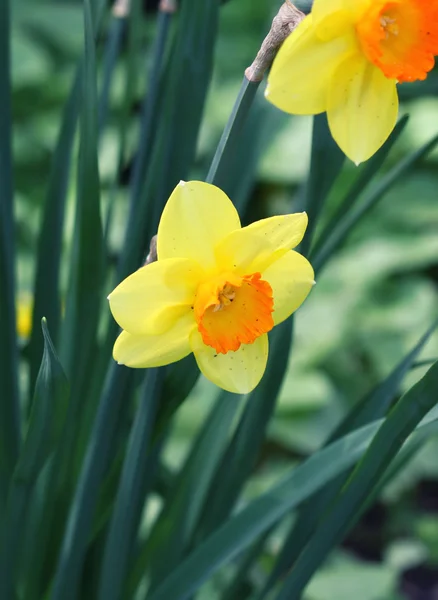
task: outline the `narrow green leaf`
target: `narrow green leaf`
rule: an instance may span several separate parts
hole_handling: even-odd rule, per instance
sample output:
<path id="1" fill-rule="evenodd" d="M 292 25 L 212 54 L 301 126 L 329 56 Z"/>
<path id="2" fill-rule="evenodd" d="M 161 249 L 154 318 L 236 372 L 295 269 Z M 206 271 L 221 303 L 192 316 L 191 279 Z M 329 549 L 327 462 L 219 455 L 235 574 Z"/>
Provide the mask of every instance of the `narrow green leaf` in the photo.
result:
<path id="1" fill-rule="evenodd" d="M 224 453 L 234 419 L 240 407 L 239 401 L 234 394 L 224 393 L 220 394 L 207 420 L 192 447 L 189 455 L 177 478 L 162 512 L 151 532 L 148 545 L 152 550 L 146 562 L 151 574 L 151 588 L 154 589 L 180 562 L 194 533 L 204 503 L 218 464 Z M 174 524 L 169 530 L 169 523 Z"/>
<path id="2" fill-rule="evenodd" d="M 307 184 L 305 199 L 305 209 L 309 218 L 309 223 L 306 234 L 300 247 L 303 254 L 308 255 L 315 228 L 325 201 L 344 163 L 345 157 L 332 137 L 328 124 L 326 113 L 318 115 L 313 118 L 313 127 L 311 157 L 310 169 Z"/>
<path id="3" fill-rule="evenodd" d="M 274 585 L 289 570 L 312 535 L 331 502 L 337 495 L 347 479 L 347 474 L 342 474 L 331 482 L 321 491 L 305 503 L 301 508 L 288 534 L 278 555 L 274 566 L 261 590 L 257 596 L 258 600 L 264 599 Z M 397 394 L 402 381 L 438 324 L 434 323 L 409 353 L 394 369 L 384 381 L 362 399 L 346 416 L 331 434 L 325 444 L 328 444 L 358 428 L 384 416 Z"/>
<path id="4" fill-rule="evenodd" d="M 178 21 L 178 28 L 174 45 L 166 71 L 167 76 L 162 91 L 163 101 L 156 116 L 158 120 L 156 137 L 158 142 L 154 147 L 148 167 L 146 176 L 141 187 L 141 197 L 137 205 L 139 210 L 131 212 L 126 231 L 126 236 L 118 271 L 118 279 L 120 280 L 139 266 L 152 237 L 156 232 L 161 212 L 168 197 L 178 181 L 187 177 L 195 155 L 199 129 L 212 69 L 214 43 L 216 38 L 219 4 L 218 0 L 213 0 L 207 3 L 203 0 L 193 0 L 193 3 L 182 3 Z"/>
<path id="5" fill-rule="evenodd" d="M 25 481 L 34 481 L 51 453 L 55 448 L 64 427 L 67 410 L 69 391 L 67 380 L 64 371 L 58 358 L 47 328 L 47 322 L 43 318 L 42 325 L 44 344 L 44 351 L 35 391 L 35 397 L 30 416 L 27 432 L 14 475 L 14 478 Z"/>
<path id="6" fill-rule="evenodd" d="M 166 370 L 166 375 L 163 388 L 163 397 L 165 400 L 160 405 L 158 410 L 157 421 L 154 433 L 154 440 L 158 439 L 162 434 L 172 416 L 191 391 L 199 377 L 199 369 L 193 354 L 191 354 L 182 360 L 168 366 Z"/>
<path id="7" fill-rule="evenodd" d="M 204 538 L 229 516 L 254 466 L 266 434 L 266 430 L 275 407 L 277 397 L 287 365 L 292 334 L 292 318 L 288 320 L 275 328 L 270 335 L 270 350 L 267 368 L 262 380 L 256 389 L 252 392 L 232 439 L 229 444 L 210 488 L 198 534 L 197 540 Z"/>
<path id="8" fill-rule="evenodd" d="M 106 125 L 108 116 L 108 108 L 111 88 L 114 72 L 120 53 L 124 36 L 126 32 L 127 21 L 126 17 L 122 16 L 113 15 L 110 25 L 105 47 L 103 65 L 103 71 L 101 91 L 99 100 L 98 119 L 98 127 L 99 135 L 102 135 Z"/>
<path id="9" fill-rule="evenodd" d="M 360 401 L 346 416 L 330 436 L 328 442 L 332 441 L 345 434 L 376 419 L 384 416 L 399 392 L 400 387 L 404 378 L 414 364 L 415 360 L 425 346 L 427 342 L 438 326 L 438 320 L 435 321 L 413 348 L 396 366 L 386 379 Z"/>
<path id="10" fill-rule="evenodd" d="M 185 600 L 203 584 L 217 570 L 251 545 L 260 536 L 298 505 L 324 486 L 329 481 L 353 465 L 364 453 L 378 431 L 385 423 L 380 420 L 359 429 L 317 452 L 296 468 L 278 484 L 249 504 L 219 528 L 194 550 L 173 572 L 152 595 L 148 596 L 148 600 Z M 432 411 L 418 428 L 414 435 L 422 435 L 423 429 L 438 419 L 438 411 Z"/>
<path id="11" fill-rule="evenodd" d="M 0 3 L 0 290 L 0 379 L 2 383 L 0 398 L 0 514 L 3 515 L 3 508 L 7 486 L 15 465 L 20 441 L 18 382 L 18 354 L 16 332 L 15 291 L 15 276 L 14 257 L 15 247 L 14 234 L 11 132 L 12 115 L 11 110 L 10 49 L 10 0 L 5 0 Z M 0 516 L 0 529 L 2 517 Z"/>
<path id="12" fill-rule="evenodd" d="M 92 522 L 102 481 L 114 450 L 114 436 L 122 408 L 126 403 L 125 390 L 133 371 L 113 363 L 110 370 L 91 434 L 87 451 L 68 517 L 61 550 L 58 555 L 58 564 L 50 600 L 72 600 L 77 598 L 83 564 L 87 548 L 87 544 L 92 528 Z"/>
<path id="13" fill-rule="evenodd" d="M 162 73 L 165 55 L 167 47 L 171 22 L 174 14 L 160 10 L 158 16 L 156 39 L 152 55 L 151 67 L 151 71 L 149 79 L 148 92 L 144 97 L 137 155 L 134 162 L 131 186 L 131 200 L 130 209 L 134 214 L 129 218 L 134 219 L 135 215 L 141 196 L 141 190 L 150 157 L 152 148 L 153 136 L 156 130 L 156 116 L 160 106 L 159 102 L 160 94 L 160 77 Z"/>
<path id="14" fill-rule="evenodd" d="M 83 57 L 79 62 L 68 99 L 65 105 L 57 141 L 53 156 L 41 226 L 39 232 L 34 288 L 34 302 L 31 337 L 29 345 L 30 367 L 30 394 L 33 393 L 43 347 L 43 340 L 39 324 L 44 315 L 50 324 L 52 338 L 57 344 L 61 310 L 61 302 L 59 286 L 66 201 L 70 174 L 72 153 L 81 99 L 81 82 L 83 78 Z M 99 0 L 95 3 L 96 17 L 96 32 L 100 31 L 107 0 Z"/>
<path id="15" fill-rule="evenodd" d="M 313 256 L 317 253 L 338 223 L 351 210 L 362 193 L 365 189 L 374 179 L 400 135 L 404 130 L 409 118 L 409 115 L 404 115 L 398 122 L 387 141 L 363 166 L 359 174 L 353 184 L 340 203 L 338 208 L 333 216 L 326 225 L 311 248 L 310 256 L 310 260 L 313 260 Z"/>
<path id="16" fill-rule="evenodd" d="M 415 435 L 408 439 L 408 440 L 394 460 L 390 465 L 388 469 L 384 474 L 381 480 L 374 491 L 370 499 L 371 501 L 367 501 L 367 506 L 377 498 L 386 485 L 412 460 L 430 438 L 438 433 L 438 421 L 435 420 L 419 428 Z"/>
<path id="17" fill-rule="evenodd" d="M 341 220 L 312 259 L 312 263 L 316 272 L 319 271 L 347 237 L 359 220 L 371 210 L 394 184 L 399 182 L 402 177 L 437 145 L 438 141 L 438 136 L 434 136 L 430 141 L 408 156 L 403 159 L 394 167 L 376 184 L 369 191 L 361 203 L 345 215 L 345 218 Z"/>
<path id="18" fill-rule="evenodd" d="M 252 546 L 245 554 L 241 560 L 239 565 L 233 577 L 227 586 L 226 589 L 221 592 L 221 598 L 224 600 L 242 600 L 243 592 L 249 584 L 250 571 L 254 564 L 258 562 L 262 554 L 268 538 L 274 528 L 271 528 L 266 531 Z M 247 593 L 245 597 L 249 597 L 249 593 Z"/>
<path id="19" fill-rule="evenodd" d="M 44 337 L 44 352 L 35 389 L 35 395 L 23 446 L 12 480 L 7 506 L 5 531 L 0 548 L 0 598 L 14 598 L 15 592 L 17 568 L 21 554 L 21 547 L 26 525 L 26 515 L 29 508 L 29 501 L 34 484 L 52 452 L 56 449 L 65 421 L 69 391 L 67 380 L 52 343 L 44 319 L 42 325 Z"/>
<path id="20" fill-rule="evenodd" d="M 57 341 L 61 310 L 61 303 L 59 286 L 64 222 L 67 192 L 70 173 L 72 152 L 79 110 L 81 69 L 78 68 L 68 100 L 65 106 L 56 147 L 54 153 L 45 206 L 39 235 L 37 255 L 37 262 L 34 287 L 34 301 L 32 331 L 29 347 L 30 363 L 30 390 L 33 391 L 38 371 L 39 362 L 43 345 L 43 338 L 38 325 L 42 317 L 46 316 L 50 324 L 53 340 Z"/>
<path id="21" fill-rule="evenodd" d="M 258 498 L 247 505 L 243 510 L 231 517 L 200 544 L 196 548 L 173 572 L 147 600 L 184 600 L 222 566 L 245 550 L 270 528 L 295 507 L 333 478 L 354 464 L 363 453 L 377 430 L 380 422 L 369 425 L 347 436 L 318 452 L 297 467 L 279 483 Z"/>
<path id="22" fill-rule="evenodd" d="M 333 507 L 329 510 L 324 520 L 299 557 L 292 572 L 288 577 L 276 600 L 293 600 L 301 598 L 304 589 L 313 574 L 333 547 L 340 542 L 362 513 L 366 501 L 407 438 L 426 414 L 437 404 L 436 390 L 438 385 L 438 363 L 435 363 L 421 380 L 406 393 L 391 411 L 377 432 L 369 448 L 353 473 Z"/>
<path id="23" fill-rule="evenodd" d="M 143 508 L 143 495 L 145 487 L 145 480 L 150 477 L 148 449 L 150 451 L 151 434 L 158 402 L 161 396 L 161 391 L 164 369 L 153 369 L 147 372 L 144 388 L 140 396 L 137 414 L 131 431 L 121 476 L 102 563 L 98 598 L 102 600 L 115 600 L 120 598 L 136 540 L 136 532 L 141 519 Z"/>
<path id="24" fill-rule="evenodd" d="M 84 0 L 85 51 L 82 82 L 82 93 L 78 179 L 78 187 L 75 229 L 72 256 L 72 266 L 65 321 L 62 338 L 61 355 L 72 385 L 72 397 L 79 399 L 92 359 L 99 320 L 102 297 L 104 270 L 104 251 L 99 201 L 100 191 L 97 152 L 97 100 L 95 55 L 93 25 L 91 19 L 90 0 Z"/>

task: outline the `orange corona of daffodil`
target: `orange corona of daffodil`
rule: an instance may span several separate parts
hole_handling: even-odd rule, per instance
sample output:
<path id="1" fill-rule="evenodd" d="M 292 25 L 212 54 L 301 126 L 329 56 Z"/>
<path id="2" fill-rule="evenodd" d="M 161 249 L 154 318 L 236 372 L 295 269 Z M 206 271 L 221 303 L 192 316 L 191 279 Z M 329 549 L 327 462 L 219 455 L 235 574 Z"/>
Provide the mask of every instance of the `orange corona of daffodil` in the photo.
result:
<path id="1" fill-rule="evenodd" d="M 271 217 L 242 228 L 237 211 L 225 193 L 213 185 L 192 181 L 179 183 L 169 199 L 162 214 L 157 237 L 157 261 L 141 268 L 122 282 L 109 296 L 110 308 L 115 319 L 123 329 L 114 346 L 113 357 L 121 364 L 139 368 L 163 366 L 181 359 L 193 352 L 201 372 L 222 389 L 237 393 L 248 393 L 258 384 L 265 370 L 268 353 L 268 331 L 289 316 L 303 303 L 314 282 L 313 268 L 304 257 L 291 249 L 301 241 L 307 225 L 307 215 L 303 213 Z"/>
<path id="2" fill-rule="evenodd" d="M 423 80 L 434 65 L 434 57 L 438 52 L 438 0 L 315 0 L 311 12 L 284 42 L 275 60 L 269 77 L 266 98 L 283 111 L 295 114 L 315 114 L 326 112 L 333 137 L 345 154 L 357 164 L 369 158 L 382 146 L 394 127 L 398 112 L 397 83 Z"/>

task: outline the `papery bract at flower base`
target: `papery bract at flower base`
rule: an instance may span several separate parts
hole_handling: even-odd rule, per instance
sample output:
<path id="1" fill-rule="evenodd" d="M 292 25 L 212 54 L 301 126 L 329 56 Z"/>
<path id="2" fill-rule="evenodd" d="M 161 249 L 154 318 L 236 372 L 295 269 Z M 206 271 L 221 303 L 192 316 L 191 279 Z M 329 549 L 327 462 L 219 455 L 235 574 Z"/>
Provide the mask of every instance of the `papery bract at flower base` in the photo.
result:
<path id="1" fill-rule="evenodd" d="M 303 213 L 271 217 L 242 228 L 236 209 L 225 193 L 213 185 L 193 181 L 182 182 L 175 188 L 162 214 L 157 237 L 158 261 L 143 267 L 124 280 L 109 296 L 110 307 L 114 317 L 123 330 L 114 346 L 114 358 L 121 364 L 138 368 L 162 366 L 178 360 L 193 352 L 202 373 L 223 389 L 237 393 L 248 393 L 258 384 L 265 370 L 268 353 L 268 332 L 294 312 L 306 298 L 314 282 L 313 268 L 304 257 L 291 249 L 300 243 L 307 225 L 307 215 Z"/>
<path id="2" fill-rule="evenodd" d="M 333 137 L 347 156 L 357 164 L 369 158 L 382 146 L 394 127 L 398 112 L 397 83 L 424 79 L 434 64 L 434 57 L 438 52 L 438 0 L 315 0 L 311 12 L 283 44 L 275 60 L 269 77 L 266 98 L 285 112 L 296 114 L 315 114 L 326 112 Z"/>

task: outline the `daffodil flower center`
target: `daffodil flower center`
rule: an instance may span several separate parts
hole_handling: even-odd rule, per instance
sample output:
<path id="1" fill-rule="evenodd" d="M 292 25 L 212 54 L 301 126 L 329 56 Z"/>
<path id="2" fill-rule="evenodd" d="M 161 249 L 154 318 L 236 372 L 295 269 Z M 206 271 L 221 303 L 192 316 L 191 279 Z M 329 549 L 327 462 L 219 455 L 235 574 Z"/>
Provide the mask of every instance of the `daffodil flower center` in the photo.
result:
<path id="1" fill-rule="evenodd" d="M 236 287 L 228 283 L 226 283 L 224 287 L 218 294 L 218 298 L 219 302 L 213 308 L 213 312 L 217 312 L 227 306 L 235 299 L 236 295 Z"/>
<path id="2" fill-rule="evenodd" d="M 390 34 L 397 35 L 398 35 L 399 31 L 399 28 L 396 19 L 390 17 L 386 15 L 383 15 L 380 19 L 381 26 L 383 29 L 385 33 L 385 39 L 389 39 L 388 38 Z"/>
<path id="3" fill-rule="evenodd" d="M 273 296 L 272 289 L 268 282 L 261 279 L 260 272 L 242 276 L 227 271 L 200 284 L 194 304 L 194 313 L 199 331 L 205 344 L 214 348 L 216 352 L 225 354 L 230 351 L 237 351 L 242 344 L 250 344 L 261 335 L 271 330 L 274 325 L 272 316 L 273 308 Z"/>
<path id="4" fill-rule="evenodd" d="M 390 79 L 395 79 L 400 82 L 425 79 L 427 72 L 433 68 L 434 62 L 434 55 L 438 54 L 438 8 L 435 2 L 428 0 L 373 0 L 363 14 L 356 25 L 356 30 L 361 47 L 368 59 L 383 71 L 385 76 Z"/>

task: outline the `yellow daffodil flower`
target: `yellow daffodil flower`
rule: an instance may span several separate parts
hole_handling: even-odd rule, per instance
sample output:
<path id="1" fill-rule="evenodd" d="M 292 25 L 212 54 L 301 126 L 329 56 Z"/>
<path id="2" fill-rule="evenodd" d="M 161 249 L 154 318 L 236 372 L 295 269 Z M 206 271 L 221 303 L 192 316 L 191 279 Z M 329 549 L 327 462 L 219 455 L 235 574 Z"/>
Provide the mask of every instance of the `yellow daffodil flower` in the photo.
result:
<path id="1" fill-rule="evenodd" d="M 304 257 L 291 249 L 300 243 L 307 225 L 307 215 L 303 213 L 271 217 L 242 228 L 237 211 L 225 193 L 213 185 L 192 181 L 182 182 L 175 188 L 164 209 L 157 234 L 157 261 L 141 268 L 122 282 L 109 296 L 110 308 L 115 319 L 123 329 L 114 346 L 113 357 L 121 364 L 136 368 L 163 366 L 181 359 L 193 352 L 201 372 L 222 389 L 237 393 L 248 393 L 258 384 L 265 370 L 268 353 L 268 331 L 289 316 L 303 303 L 314 282 L 313 268 Z"/>
<path id="2" fill-rule="evenodd" d="M 438 0 L 315 0 L 311 12 L 284 42 L 273 64 L 266 92 L 267 99 L 283 111 L 293 114 L 315 114 L 326 112 L 333 137 L 345 154 L 357 164 L 368 159 L 380 148 L 394 128 L 398 112 L 397 83 L 423 80 L 434 65 L 434 57 L 438 52 Z"/>

